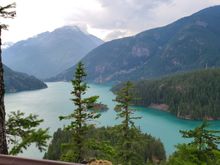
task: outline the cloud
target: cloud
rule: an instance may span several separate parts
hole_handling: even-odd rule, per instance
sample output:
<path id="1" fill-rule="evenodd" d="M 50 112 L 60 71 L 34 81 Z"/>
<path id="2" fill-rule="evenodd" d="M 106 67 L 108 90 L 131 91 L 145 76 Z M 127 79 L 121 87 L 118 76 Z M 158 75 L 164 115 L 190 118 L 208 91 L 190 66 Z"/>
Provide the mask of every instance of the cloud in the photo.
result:
<path id="1" fill-rule="evenodd" d="M 105 36 L 101 34 L 102 39 L 106 40 L 110 40 L 127 36 L 132 35 L 138 32 L 145 30 L 149 26 L 149 22 L 154 19 L 151 13 L 154 9 L 163 4 L 168 4 L 172 2 L 172 0 L 128 0 L 96 0 L 97 5 L 95 10 L 92 9 L 88 10 L 81 10 L 77 15 L 73 12 L 72 16 L 65 20 L 67 24 L 84 24 L 93 29 L 97 29 L 108 32 Z M 87 29 L 90 31 L 92 30 Z"/>
<path id="2" fill-rule="evenodd" d="M 14 41 L 27 38 L 45 31 L 50 31 L 61 26 L 68 25 L 79 25 L 84 31 L 88 31 L 102 39 L 109 40 L 135 34 L 148 29 L 168 24 L 182 17 L 190 15 L 193 13 L 210 6 L 220 4 L 219 0 L 166 0 L 73 0 L 20 0 L 16 0 L 17 4 L 17 18 L 13 20 L 7 21 L 10 25 L 9 31 L 3 34 L 4 41 Z M 14 0 L 5 0 L 9 2 Z"/>
<path id="3" fill-rule="evenodd" d="M 103 39 L 109 41 L 115 39 L 122 38 L 122 37 L 130 35 L 130 33 L 129 35 L 127 31 L 123 31 L 118 30 L 111 32 Z"/>
<path id="4" fill-rule="evenodd" d="M 73 15 L 78 17 L 78 14 L 82 15 L 81 12 L 84 11 L 90 11 L 90 8 L 95 10 L 98 3 L 94 0 L 54 0 L 16 0 L 17 7 L 16 8 L 17 15 L 15 19 L 11 20 L 5 20 L 6 23 L 10 25 L 9 27 L 9 31 L 4 31 L 3 36 L 4 41 L 16 41 L 28 38 L 45 31 L 51 31 L 56 28 L 72 23 L 66 21 L 69 17 Z M 82 20 L 78 21 L 81 27 L 86 27 L 87 25 L 83 26 Z M 8 4 L 9 2 L 14 0 L 5 0 Z M 74 17 L 71 18 L 74 19 Z"/>
<path id="5" fill-rule="evenodd" d="M 132 29 L 137 27 L 144 26 L 148 19 L 150 15 L 149 14 L 151 10 L 162 3 L 167 3 L 171 1 L 167 0 L 153 0 L 155 1 L 149 0 L 114 0 L 110 1 L 106 0 L 99 0 L 100 3 L 103 8 L 104 9 L 100 19 L 101 19 L 100 24 L 93 25 L 95 26 L 99 26 L 103 28 L 115 28 L 119 29 L 132 28 Z"/>
<path id="6" fill-rule="evenodd" d="M 106 0 L 97 0 L 97 1 L 100 5 L 100 6 L 99 10 L 95 10 L 83 12 L 77 16 L 77 19 L 74 15 L 71 19 L 76 22 L 80 22 L 80 21 L 88 24 L 93 28 L 105 29 L 109 30 L 118 31 L 136 31 L 143 30 L 147 25 L 149 20 L 153 19 L 151 14 L 151 10 L 160 5 L 164 3 L 166 4 L 171 2 L 171 0 L 153 0 L 155 1 L 149 0 L 110 0 L 112 1 Z"/>
<path id="7" fill-rule="evenodd" d="M 202 9 L 213 5 L 220 4 L 220 0 L 208 0 L 204 1 L 198 0 L 190 1 L 192 0 L 186 0 L 182 1 L 178 0 L 110 0 L 96 0 L 99 4 L 99 8 L 96 10 L 84 11 L 78 14 L 77 17 L 72 17 L 71 19 L 77 22 L 81 22 L 88 25 L 90 27 L 96 29 L 103 29 L 110 32 L 106 36 L 102 37 L 106 40 L 111 40 L 115 38 L 133 35 L 140 32 L 148 29 L 166 25 L 182 17 L 190 15 Z"/>

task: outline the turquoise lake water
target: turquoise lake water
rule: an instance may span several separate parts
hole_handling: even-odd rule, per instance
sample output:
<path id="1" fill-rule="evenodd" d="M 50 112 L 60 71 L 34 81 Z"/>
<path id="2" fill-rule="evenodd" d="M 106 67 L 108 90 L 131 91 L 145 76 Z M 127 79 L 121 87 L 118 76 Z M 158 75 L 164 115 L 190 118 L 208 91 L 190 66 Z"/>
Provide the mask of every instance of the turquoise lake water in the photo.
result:
<path id="1" fill-rule="evenodd" d="M 71 83 L 65 82 L 56 82 L 54 83 L 47 83 L 48 87 L 47 89 L 38 90 L 25 92 L 21 92 L 13 94 L 6 94 L 5 99 L 6 112 L 15 111 L 19 110 L 29 114 L 29 113 L 38 114 L 40 118 L 44 119 L 44 123 L 40 126 L 43 128 L 50 128 L 50 134 L 52 135 L 54 131 L 66 124 L 68 124 L 68 121 L 59 121 L 58 116 L 68 114 L 75 109 L 70 100 L 71 96 L 70 93 L 72 89 Z M 141 128 L 141 130 L 161 139 L 164 144 L 167 155 L 171 154 L 175 150 L 174 146 L 179 143 L 186 142 L 186 140 L 181 137 L 178 130 L 183 130 L 192 129 L 201 123 L 198 121 L 190 121 L 179 119 L 172 115 L 168 113 L 160 111 L 142 107 L 135 107 L 136 111 L 134 115 L 143 117 L 141 119 L 135 121 L 136 125 Z M 101 119 L 100 117 L 97 122 L 96 121 L 97 126 L 109 126 L 117 124 L 119 121 L 115 120 L 115 113 L 113 109 L 115 104 L 112 100 L 116 97 L 114 95 L 110 90 L 111 86 L 106 86 L 90 84 L 88 95 L 100 95 L 99 101 L 103 103 L 108 105 L 109 109 L 107 112 L 102 113 Z M 34 158 L 42 158 L 44 153 L 40 153 L 33 144 L 27 151 L 20 155 L 25 157 Z M 220 121 L 210 121 L 211 129 L 220 129 Z"/>

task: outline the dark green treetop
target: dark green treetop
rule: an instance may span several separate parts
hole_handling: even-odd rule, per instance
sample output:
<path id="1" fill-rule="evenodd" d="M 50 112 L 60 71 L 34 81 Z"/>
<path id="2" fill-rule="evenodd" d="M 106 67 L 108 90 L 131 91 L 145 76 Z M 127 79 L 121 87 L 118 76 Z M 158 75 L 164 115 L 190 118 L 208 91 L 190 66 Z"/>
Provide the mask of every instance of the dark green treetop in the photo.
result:
<path id="1" fill-rule="evenodd" d="M 67 161 L 81 162 L 85 159 L 86 155 L 85 156 L 86 148 L 86 141 L 89 139 L 86 139 L 86 135 L 88 131 L 88 126 L 90 121 L 91 122 L 95 119 L 101 116 L 97 113 L 93 111 L 89 111 L 92 107 L 98 98 L 98 96 L 94 96 L 86 97 L 86 92 L 89 87 L 85 81 L 86 74 L 84 66 L 82 62 L 79 62 L 76 69 L 74 79 L 72 80 L 73 90 L 71 93 L 73 96 L 72 100 L 75 106 L 75 107 L 74 111 L 70 114 L 66 116 L 61 116 L 60 119 L 70 119 L 71 123 L 65 128 L 72 131 L 73 131 L 73 144 L 69 145 L 65 145 L 67 146 L 71 146 L 74 148 L 74 152 L 70 152 L 70 150 L 67 151 L 67 155 L 62 156 L 64 160 L 66 160 L 65 156 L 71 157 L 68 155 L 72 155 L 71 158 L 73 160 L 69 160 Z"/>
<path id="2" fill-rule="evenodd" d="M 220 144 L 220 139 L 219 135 L 220 131 L 210 130 L 207 129 L 208 125 L 206 121 L 204 121 L 201 125 L 197 127 L 193 130 L 185 131 L 179 131 L 181 132 L 183 137 L 186 138 L 190 138 L 194 139 L 190 143 L 186 144 L 179 144 L 176 146 L 177 150 L 171 155 L 167 163 L 169 165 L 216 165 L 220 164 L 220 151 L 218 147 L 219 142 Z"/>
<path id="3" fill-rule="evenodd" d="M 197 127 L 193 130 L 186 131 L 180 130 L 180 132 L 184 138 L 193 138 L 193 141 L 188 144 L 191 145 L 195 145 L 199 151 L 210 150 L 214 149 L 218 149 L 218 144 L 220 144 L 220 136 L 215 134 L 219 134 L 220 132 L 220 131 L 212 130 L 208 130 L 207 127 L 209 126 L 207 122 L 205 120 L 201 125 Z"/>
<path id="4" fill-rule="evenodd" d="M 134 119 L 138 119 L 141 117 L 134 117 L 133 114 L 134 113 L 132 109 L 130 107 L 134 98 L 131 92 L 132 84 L 131 82 L 126 82 L 122 88 L 116 93 L 116 97 L 114 101 L 118 102 L 117 103 L 116 107 L 115 105 L 115 110 L 117 113 L 117 119 L 121 119 L 121 126 L 120 124 L 121 134 L 122 140 L 121 140 L 119 145 L 121 149 L 119 149 L 119 154 L 118 154 L 121 159 L 121 161 L 123 164 L 124 165 L 129 165 L 134 164 L 133 161 L 135 162 L 138 157 L 135 152 L 132 152 L 131 148 L 134 147 L 134 144 L 139 138 L 136 133 L 136 128 L 133 121 Z"/>
<path id="5" fill-rule="evenodd" d="M 129 127 L 133 127 L 134 125 L 133 119 L 140 119 L 140 117 L 136 117 L 132 116 L 134 113 L 130 106 L 132 106 L 132 102 L 134 99 L 133 94 L 132 96 L 131 89 L 133 88 L 133 84 L 129 81 L 124 84 L 124 86 L 117 92 L 116 93 L 116 97 L 114 101 L 118 102 L 117 103 L 116 107 L 115 105 L 115 110 L 117 113 L 117 119 L 121 118 L 122 120 L 122 124 L 124 128 L 124 129 L 128 129 Z"/>

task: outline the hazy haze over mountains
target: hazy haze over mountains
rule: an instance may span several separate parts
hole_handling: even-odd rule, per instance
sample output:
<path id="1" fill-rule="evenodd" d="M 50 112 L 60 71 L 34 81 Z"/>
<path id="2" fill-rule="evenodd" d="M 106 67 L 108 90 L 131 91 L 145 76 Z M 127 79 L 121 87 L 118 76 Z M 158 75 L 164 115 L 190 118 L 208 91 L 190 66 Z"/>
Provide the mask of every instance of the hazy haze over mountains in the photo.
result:
<path id="1" fill-rule="evenodd" d="M 15 70 L 20 72 L 24 72 L 37 77 L 43 79 L 54 76 L 55 75 L 70 67 L 76 63 L 90 51 L 96 47 L 103 43 L 103 41 L 96 37 L 87 33 L 82 32 L 78 27 L 74 26 L 66 26 L 53 30 L 55 31 L 50 32 L 45 32 L 38 35 L 34 37 L 16 43 L 11 46 L 3 51 L 3 62 L 8 66 Z"/>
<path id="2" fill-rule="evenodd" d="M 208 67 L 215 67 L 220 66 L 220 6 L 215 6 L 200 11 L 188 17 L 183 18 L 166 26 L 145 31 L 136 35 L 136 36 L 110 41 L 89 52 L 82 60 L 85 64 L 88 74 L 88 80 L 94 82 L 115 82 L 127 80 L 133 80 L 153 78 L 173 73 Z M 62 73 L 51 79 L 55 81 L 60 80 L 71 80 L 75 65 Z"/>

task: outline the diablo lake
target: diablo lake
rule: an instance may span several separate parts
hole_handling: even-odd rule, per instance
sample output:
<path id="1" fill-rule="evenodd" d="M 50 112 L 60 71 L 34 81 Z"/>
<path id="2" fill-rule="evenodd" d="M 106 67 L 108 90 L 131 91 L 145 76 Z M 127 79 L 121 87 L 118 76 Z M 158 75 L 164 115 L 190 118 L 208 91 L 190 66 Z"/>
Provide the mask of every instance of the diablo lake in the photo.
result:
<path id="1" fill-rule="evenodd" d="M 5 101 L 6 113 L 19 110 L 28 114 L 32 113 L 39 115 L 40 118 L 44 119 L 44 121 L 41 125 L 42 128 L 49 128 L 51 136 L 58 128 L 62 128 L 63 126 L 68 124 L 69 121 L 59 121 L 59 116 L 64 115 L 70 114 L 74 110 L 74 106 L 70 99 L 72 97 L 70 93 L 72 91 L 72 87 L 71 83 L 65 82 L 55 82 L 53 83 L 47 83 L 48 88 L 40 90 L 30 91 L 8 94 L 5 95 Z M 199 125 L 202 121 L 192 121 L 179 119 L 169 113 L 147 108 L 141 107 L 134 107 L 135 111 L 135 116 L 139 116 L 143 118 L 135 121 L 136 125 L 144 132 L 150 134 L 155 137 L 160 139 L 163 143 L 167 154 L 168 156 L 174 152 L 176 144 L 186 142 L 186 139 L 182 138 L 178 130 L 185 130 L 192 129 Z M 109 109 L 108 111 L 102 113 L 102 115 L 96 122 L 96 126 L 111 126 L 120 122 L 114 118 L 116 118 L 116 114 L 114 110 L 115 102 L 111 101 L 116 97 L 110 90 L 112 86 L 99 85 L 93 84 L 89 84 L 90 87 L 87 94 L 89 96 L 96 95 L 100 96 L 98 101 L 108 105 Z M 28 150 L 24 151 L 20 156 L 39 159 L 43 157 L 44 153 L 40 153 L 33 144 Z M 210 129 L 220 130 L 220 121 L 210 121 Z"/>

